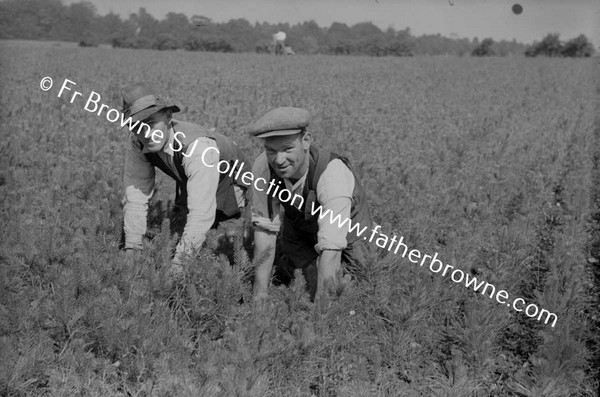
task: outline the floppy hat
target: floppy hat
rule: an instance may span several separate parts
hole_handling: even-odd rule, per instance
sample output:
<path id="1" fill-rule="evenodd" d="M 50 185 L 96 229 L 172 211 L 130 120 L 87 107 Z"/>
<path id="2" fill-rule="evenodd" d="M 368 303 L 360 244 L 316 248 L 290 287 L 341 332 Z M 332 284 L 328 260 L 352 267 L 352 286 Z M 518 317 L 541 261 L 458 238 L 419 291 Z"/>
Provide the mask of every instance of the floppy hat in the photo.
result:
<path id="1" fill-rule="evenodd" d="M 139 82 L 129 86 L 123 87 L 121 91 L 123 100 L 122 112 L 125 118 L 131 117 L 133 121 L 142 121 L 158 111 L 165 109 L 169 109 L 175 112 L 179 112 L 180 108 L 173 102 L 161 97 L 156 94 L 156 90 L 151 84 L 143 82 Z"/>
<path id="2" fill-rule="evenodd" d="M 305 109 L 293 107 L 281 107 L 269 111 L 255 122 L 243 127 L 243 130 L 250 135 L 260 138 L 266 138 L 274 136 L 282 136 L 296 134 L 304 131 L 310 122 L 310 113 Z"/>

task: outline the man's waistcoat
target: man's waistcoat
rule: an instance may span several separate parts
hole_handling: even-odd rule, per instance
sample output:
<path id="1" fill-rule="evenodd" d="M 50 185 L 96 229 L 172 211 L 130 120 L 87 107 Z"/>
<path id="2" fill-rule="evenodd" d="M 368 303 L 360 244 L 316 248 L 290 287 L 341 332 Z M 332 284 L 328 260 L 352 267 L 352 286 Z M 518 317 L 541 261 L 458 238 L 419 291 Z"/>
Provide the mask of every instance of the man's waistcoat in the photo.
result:
<path id="1" fill-rule="evenodd" d="M 317 211 L 314 216 L 311 213 L 314 204 L 315 211 L 320 205 L 317 199 L 317 185 L 322 173 L 324 172 L 329 162 L 335 159 L 339 159 L 350 169 L 354 176 L 355 183 L 351 203 L 351 212 L 350 217 L 352 226 L 360 223 L 360 228 L 371 226 L 371 219 L 367 204 L 366 195 L 363 188 L 351 167 L 348 159 L 337 154 L 323 150 L 319 150 L 315 147 L 311 145 L 310 150 L 310 159 L 308 172 L 302 193 L 303 201 L 303 206 L 299 209 L 291 205 L 289 201 L 281 204 L 284 207 L 286 219 L 293 223 L 295 228 L 299 230 L 315 236 L 318 231 L 318 224 L 319 212 Z M 350 233 L 346 237 L 349 244 L 354 242 L 360 238 L 357 234 L 358 226 Z M 281 185 L 285 187 L 282 178 L 278 177 L 269 164 L 271 176 L 275 181 L 281 181 Z M 348 228 L 349 224 L 347 222 L 343 228 Z M 272 207 L 268 211 L 272 213 Z M 332 214 L 334 218 L 338 214 Z M 329 216 L 326 217 L 327 221 L 329 221 Z M 271 200 L 268 200 L 270 206 Z"/>
<path id="2" fill-rule="evenodd" d="M 183 165 L 184 154 L 197 138 L 206 137 L 210 138 L 216 141 L 216 145 L 220 153 L 220 161 L 224 160 L 230 163 L 232 167 L 236 159 L 239 161 L 236 168 L 243 167 L 243 172 L 252 170 L 247 163 L 243 154 L 235 142 L 229 138 L 221 134 L 214 132 L 195 124 L 173 120 L 173 127 L 174 133 L 181 132 L 185 135 L 177 134 L 178 140 L 183 144 L 181 145 L 176 141 L 173 142 L 174 153 L 173 160 L 178 173 L 173 172 L 163 161 L 157 153 L 148 153 L 144 155 L 150 162 L 154 166 L 158 168 L 177 181 L 177 195 L 176 202 L 180 202 L 187 203 L 187 177 Z M 236 181 L 225 173 L 221 173 L 217 190 L 217 211 L 221 211 L 225 216 L 230 217 L 237 216 L 240 212 L 234 189 L 234 184 L 245 190 L 247 186 Z"/>

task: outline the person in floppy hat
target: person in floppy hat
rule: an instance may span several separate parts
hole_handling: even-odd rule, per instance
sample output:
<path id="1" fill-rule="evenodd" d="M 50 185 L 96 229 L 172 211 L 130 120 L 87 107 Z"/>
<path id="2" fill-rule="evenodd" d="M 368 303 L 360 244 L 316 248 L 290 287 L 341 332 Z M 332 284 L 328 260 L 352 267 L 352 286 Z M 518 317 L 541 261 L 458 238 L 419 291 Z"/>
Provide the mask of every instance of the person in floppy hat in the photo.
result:
<path id="1" fill-rule="evenodd" d="M 154 192 L 155 168 L 158 168 L 175 180 L 177 186 L 174 212 L 186 221 L 169 273 L 181 275 L 183 271 L 182 258 L 201 246 L 209 229 L 214 228 L 226 220 L 240 218 L 241 211 L 246 204 L 245 195 L 246 186 L 219 172 L 215 165 L 222 159 L 232 163 L 236 160 L 240 167 L 248 168 L 243 155 L 235 142 L 223 135 L 195 124 L 172 119 L 172 113 L 181 111 L 177 105 L 158 95 L 151 84 L 140 82 L 122 88 L 123 107 L 122 111 L 127 121 L 126 128 L 130 129 L 130 143 L 127 147 L 124 176 L 124 246 L 125 250 L 142 249 L 142 238 L 146 231 L 148 202 Z"/>
<path id="2" fill-rule="evenodd" d="M 360 271 L 361 264 L 357 257 L 355 247 L 361 240 L 356 228 L 351 231 L 348 222 L 342 228 L 337 221 L 329 221 L 339 216 L 342 222 L 346 219 L 361 228 L 372 226 L 364 190 L 345 157 L 316 147 L 313 143 L 312 133 L 308 130 L 310 115 L 307 110 L 293 107 L 280 107 L 268 112 L 255 122 L 245 127 L 246 132 L 255 137 L 263 139 L 265 151 L 256 158 L 252 171 L 255 179 L 274 180 L 273 185 L 284 186 L 291 194 L 269 194 L 269 191 L 254 189 L 252 197 L 252 221 L 254 225 L 254 258 L 265 258 L 255 269 L 254 298 L 259 299 L 266 296 L 274 262 L 276 280 L 287 284 L 293 278 L 295 269 L 302 269 L 312 301 L 318 293 L 338 284 L 342 262 L 348 272 Z M 296 194 L 300 195 L 302 200 L 284 200 Z M 318 214 L 323 214 L 332 212 L 321 218 Z"/>

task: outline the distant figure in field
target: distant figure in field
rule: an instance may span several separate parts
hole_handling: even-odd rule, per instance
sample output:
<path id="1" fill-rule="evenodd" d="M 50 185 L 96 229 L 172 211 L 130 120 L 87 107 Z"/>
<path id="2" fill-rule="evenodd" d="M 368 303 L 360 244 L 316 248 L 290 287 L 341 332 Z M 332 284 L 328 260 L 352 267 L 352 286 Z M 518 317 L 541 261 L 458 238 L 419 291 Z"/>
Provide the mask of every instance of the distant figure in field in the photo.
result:
<path id="1" fill-rule="evenodd" d="M 269 189 L 254 189 L 252 199 L 252 221 L 255 227 L 254 236 L 254 258 L 265 258 L 255 270 L 254 299 L 258 300 L 266 296 L 274 263 L 276 278 L 287 284 L 293 278 L 295 269 L 301 269 L 305 277 L 311 300 L 319 293 L 328 291 L 340 282 L 340 272 L 343 263 L 348 271 L 358 271 L 363 265 L 357 255 L 357 245 L 364 243 L 354 231 L 350 232 L 347 226 L 339 227 L 337 222 L 331 223 L 329 215 L 320 220 L 317 209 L 320 205 L 324 214 L 328 210 L 334 218 L 339 214 L 342 220 L 350 219 L 352 223 L 371 227 L 371 221 L 364 190 L 346 158 L 313 145 L 312 133 L 308 129 L 310 118 L 309 112 L 300 108 L 284 107 L 271 110 L 254 123 L 244 127 L 250 135 L 263 139 L 265 152 L 258 156 L 252 170 L 255 180 L 272 181 Z M 275 252 L 278 236 L 281 252 Z M 283 208 L 283 219 L 280 218 L 280 208 Z"/>
<path id="2" fill-rule="evenodd" d="M 287 36 L 285 32 L 281 31 L 277 32 L 277 33 L 273 34 L 272 47 L 272 52 L 278 55 L 283 55 L 285 52 L 285 41 Z"/>
<path id="3" fill-rule="evenodd" d="M 209 229 L 215 228 L 222 222 L 240 218 L 241 211 L 246 204 L 245 197 L 246 185 L 240 184 L 225 174 L 220 174 L 215 165 L 222 159 L 232 163 L 237 159 L 240 165 L 249 169 L 239 148 L 230 138 L 198 125 L 173 119 L 172 113 L 181 111 L 178 106 L 158 95 L 153 86 L 142 82 L 122 88 L 124 118 L 132 117 L 128 127 L 130 131 L 130 143 L 127 147 L 124 176 L 124 219 L 125 251 L 130 251 L 142 249 L 142 236 L 146 233 L 148 202 L 154 192 L 156 167 L 176 181 L 177 187 L 174 212 L 180 221 L 186 222 L 169 271 L 169 276 L 177 278 L 183 275 L 182 258 L 201 246 Z"/>

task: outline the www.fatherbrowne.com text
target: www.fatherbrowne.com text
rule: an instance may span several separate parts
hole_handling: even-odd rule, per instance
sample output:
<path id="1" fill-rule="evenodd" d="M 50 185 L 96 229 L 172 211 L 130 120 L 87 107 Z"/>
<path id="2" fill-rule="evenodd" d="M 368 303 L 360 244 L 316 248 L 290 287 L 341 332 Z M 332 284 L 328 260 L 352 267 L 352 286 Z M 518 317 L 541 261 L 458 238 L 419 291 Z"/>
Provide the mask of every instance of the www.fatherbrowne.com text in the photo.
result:
<path id="1" fill-rule="evenodd" d="M 377 225 L 370 230 L 370 236 L 363 239 L 372 242 L 374 238 L 376 245 L 396 254 L 400 252 L 404 259 L 408 253 L 408 260 L 422 267 L 428 265 L 430 271 L 434 273 L 440 273 L 443 278 L 449 275 L 452 281 L 456 283 L 464 283 L 465 288 L 471 288 L 476 292 L 480 291 L 481 295 L 489 295 L 489 299 L 495 299 L 498 303 L 503 304 L 519 312 L 524 312 L 528 317 L 535 318 L 539 321 L 544 320 L 546 325 L 550 320 L 553 328 L 557 321 L 557 315 L 545 309 L 540 309 L 533 303 L 526 305 L 526 301 L 520 297 L 509 301 L 509 293 L 504 290 L 497 291 L 495 286 L 483 280 L 480 280 L 449 264 L 444 265 L 438 258 L 437 251 L 433 256 L 426 254 L 422 255 L 419 250 L 413 249 L 409 251 L 409 247 L 405 244 L 403 235 L 398 238 L 395 234 L 391 239 L 379 231 L 381 225 Z M 325 210 L 319 205 L 316 209 L 313 204 L 310 215 L 318 215 L 320 219 L 328 218 L 329 222 L 342 228 L 346 225 L 349 232 L 356 231 L 357 235 L 361 236 L 367 231 L 368 227 L 362 227 L 358 224 L 353 225 L 349 218 L 342 220 L 339 213 L 335 218 L 331 210 Z"/>

